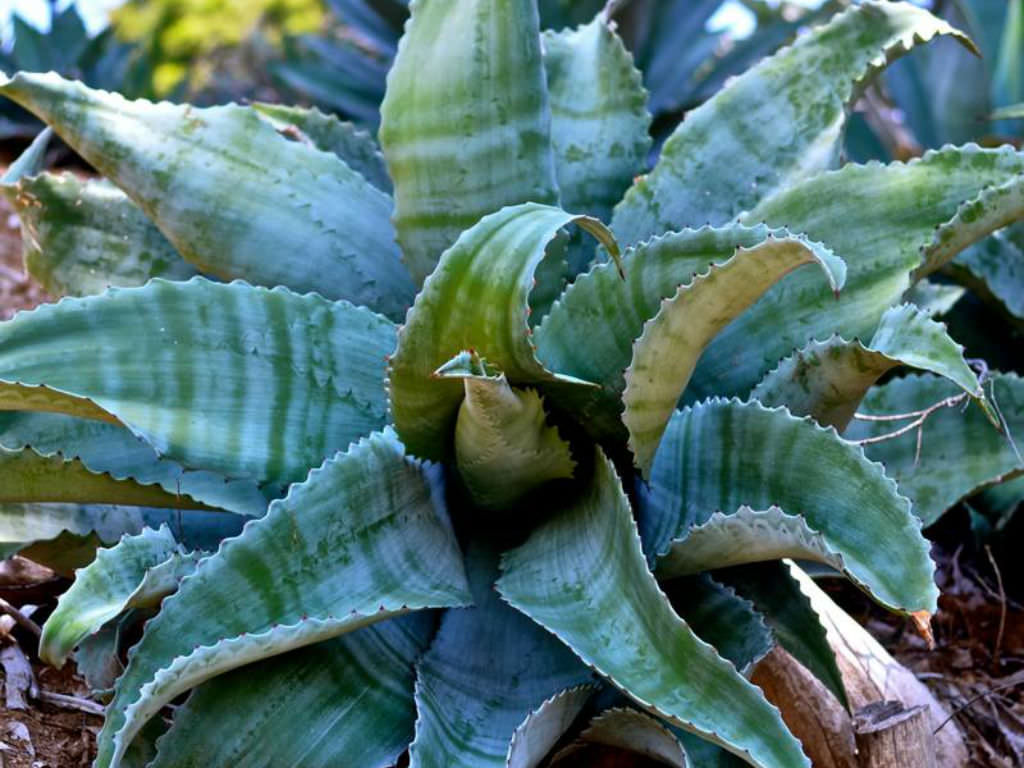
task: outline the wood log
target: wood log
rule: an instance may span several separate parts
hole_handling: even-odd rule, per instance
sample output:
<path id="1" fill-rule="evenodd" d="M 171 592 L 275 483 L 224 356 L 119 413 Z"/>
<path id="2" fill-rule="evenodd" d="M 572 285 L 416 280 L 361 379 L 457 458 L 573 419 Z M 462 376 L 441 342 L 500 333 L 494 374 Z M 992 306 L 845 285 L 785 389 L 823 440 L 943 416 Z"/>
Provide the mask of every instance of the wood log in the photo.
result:
<path id="1" fill-rule="evenodd" d="M 934 740 L 935 765 L 944 768 L 960 768 L 968 766 L 969 758 L 963 735 L 955 721 L 948 721 L 949 712 L 913 673 L 894 659 L 869 633 L 847 614 L 798 567 L 790 563 L 791 571 L 819 615 L 826 630 L 828 641 L 835 652 L 851 706 L 855 712 L 874 702 L 899 701 L 906 707 L 924 707 L 927 712 L 927 721 Z"/>
<path id="2" fill-rule="evenodd" d="M 800 741 L 815 768 L 858 768 L 852 724 L 849 713 L 823 684 L 781 647 L 776 647 L 756 666 L 751 680 L 762 689 L 769 700 L 779 707 L 784 721 L 789 729 Z"/>
<path id="3" fill-rule="evenodd" d="M 927 706 L 906 707 L 898 700 L 871 703 L 857 712 L 853 722 L 858 755 L 862 768 L 937 768 L 934 739 Z"/>

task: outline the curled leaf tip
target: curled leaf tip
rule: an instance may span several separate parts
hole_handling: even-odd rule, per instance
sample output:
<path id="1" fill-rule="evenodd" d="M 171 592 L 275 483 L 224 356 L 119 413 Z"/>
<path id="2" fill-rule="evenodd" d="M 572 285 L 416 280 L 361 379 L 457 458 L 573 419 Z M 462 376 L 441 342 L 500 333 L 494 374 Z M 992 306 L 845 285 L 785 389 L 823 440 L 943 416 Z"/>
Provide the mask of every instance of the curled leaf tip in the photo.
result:
<path id="1" fill-rule="evenodd" d="M 926 642 L 929 650 L 934 650 L 935 646 L 934 636 L 931 625 L 932 614 L 928 611 L 922 610 L 911 613 L 910 616 L 916 630 L 919 634 Z"/>

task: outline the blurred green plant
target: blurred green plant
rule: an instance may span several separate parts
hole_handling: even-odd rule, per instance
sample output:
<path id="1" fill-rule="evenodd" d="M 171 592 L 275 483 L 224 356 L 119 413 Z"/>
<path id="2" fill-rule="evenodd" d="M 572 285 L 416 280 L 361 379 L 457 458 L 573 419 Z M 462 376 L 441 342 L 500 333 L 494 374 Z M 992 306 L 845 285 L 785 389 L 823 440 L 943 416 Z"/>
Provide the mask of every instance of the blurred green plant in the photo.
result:
<path id="1" fill-rule="evenodd" d="M 313 32 L 320 28 L 324 19 L 322 0 L 133 0 L 112 13 L 112 24 L 119 39 L 139 44 L 153 62 L 153 88 L 158 95 L 167 96 L 179 90 L 193 92 L 205 89 L 225 66 L 225 53 L 254 47 L 257 51 L 268 44 L 272 50 L 281 43 L 284 37 Z M 240 95 L 259 83 L 260 73 L 251 69 L 247 73 L 248 81 L 239 74 L 231 88 Z"/>
<path id="2" fill-rule="evenodd" d="M 11 74 L 17 71 L 56 71 L 67 77 L 81 80 L 90 86 L 110 90 L 117 90 L 135 98 L 149 96 L 150 73 L 147 61 L 134 46 L 118 41 L 109 29 L 91 38 L 75 5 L 58 12 L 51 3 L 49 32 L 42 32 L 15 13 L 12 19 L 13 35 L 7 46 L 0 48 L 0 72 Z M 30 138 L 41 131 L 44 125 L 29 112 L 9 101 L 4 101 L 0 106 L 0 139 Z"/>

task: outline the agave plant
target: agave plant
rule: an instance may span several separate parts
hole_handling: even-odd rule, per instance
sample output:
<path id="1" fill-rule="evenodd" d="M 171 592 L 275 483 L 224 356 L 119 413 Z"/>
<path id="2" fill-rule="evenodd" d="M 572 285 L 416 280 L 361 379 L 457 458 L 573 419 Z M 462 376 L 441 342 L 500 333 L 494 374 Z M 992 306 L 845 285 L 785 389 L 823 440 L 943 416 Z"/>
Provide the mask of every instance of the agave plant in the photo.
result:
<path id="1" fill-rule="evenodd" d="M 96 766 L 391 765 L 408 746 L 410 766 L 535 766 L 598 743 L 636 748 L 669 763 L 808 766 L 802 747 L 746 673 L 777 640 L 843 698 L 841 680 L 817 619 L 780 557 L 817 561 L 847 576 L 876 601 L 927 628 L 938 595 L 915 507 L 859 443 L 839 436 L 856 414 L 883 422 L 900 414 L 856 410 L 879 376 L 904 364 L 926 372 L 908 384 L 965 407 L 978 440 L 1004 445 L 1009 418 L 1021 419 L 1018 380 L 977 376 L 952 338 L 906 292 L 965 245 L 1021 215 L 1022 152 L 951 146 L 912 163 L 837 167 L 847 107 L 867 78 L 915 44 L 959 32 L 912 4 L 865 1 L 738 77 L 680 124 L 645 177 L 649 121 L 640 74 L 603 13 L 579 28 L 542 34 L 534 0 L 416 0 L 387 81 L 378 153 L 369 136 L 318 112 L 263 104 L 205 108 L 127 100 L 46 74 L 21 74 L 1 82 L 0 92 L 38 114 L 110 182 L 39 173 L 40 140 L 6 175 L 3 187 L 21 215 L 33 271 L 70 296 L 0 324 L 0 399 L 4 516 L 22 523 L 9 548 L 39 547 L 61 530 L 105 542 L 118 525 L 129 534 L 83 569 L 46 624 L 39 654 L 59 666 L 72 652 L 109 699 Z M 944 474 L 978 486 L 995 479 L 958 454 Z M 118 648 L 146 620 L 122 670 Z M 202 552 L 219 535 L 211 519 L 242 530 Z M 912 429 L 858 439 L 891 446 Z M 189 690 L 169 724 L 160 713 Z M 169 528 L 146 529 L 164 507 Z"/>

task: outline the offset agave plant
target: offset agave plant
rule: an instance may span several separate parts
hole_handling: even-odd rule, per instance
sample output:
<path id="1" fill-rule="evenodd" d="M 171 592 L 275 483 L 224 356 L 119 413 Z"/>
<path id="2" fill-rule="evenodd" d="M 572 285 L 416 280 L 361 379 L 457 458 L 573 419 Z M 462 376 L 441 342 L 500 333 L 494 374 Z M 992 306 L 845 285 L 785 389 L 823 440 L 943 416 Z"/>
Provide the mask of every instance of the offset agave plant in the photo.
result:
<path id="1" fill-rule="evenodd" d="M 96 766 L 391 765 L 408 746 L 410 766 L 535 766 L 595 743 L 629 746 L 672 764 L 717 765 L 735 756 L 755 766 L 807 766 L 802 747 L 745 672 L 778 641 L 843 698 L 842 685 L 819 623 L 783 558 L 817 561 L 844 574 L 878 602 L 927 626 L 938 599 L 927 545 L 912 503 L 857 442 L 840 437 L 880 375 L 903 364 L 926 372 L 897 382 L 906 392 L 969 407 L 939 414 L 971 423 L 973 441 L 1005 459 L 1007 422 L 1024 418 L 1021 382 L 1006 375 L 980 380 L 943 327 L 931 319 L 923 280 L 967 244 L 1021 216 L 1022 152 L 950 146 L 908 164 L 838 166 L 846 108 L 866 79 L 917 43 L 958 31 L 909 3 L 863 2 L 740 76 L 680 124 L 647 176 L 648 120 L 640 77 L 604 14 L 578 29 L 541 34 L 534 0 L 417 0 L 389 74 L 378 151 L 368 136 L 315 111 L 265 105 L 206 108 L 134 102 L 50 75 L 21 74 L 0 83 L 0 92 L 36 113 L 113 183 L 37 173 L 43 138 L 8 173 L 3 186 L 22 216 L 31 270 L 54 292 L 77 294 L 0 324 L 0 437 L 7 548 L 70 562 L 68 552 L 133 531 L 83 569 L 44 627 L 40 656 L 59 666 L 73 651 L 97 689 L 111 688 Z M 940 504 L 1023 468 L 953 453 Z M 865 445 L 913 452 L 887 410 L 876 410 Z M 145 618 L 144 631 L 121 669 L 118 647 Z M 168 724 L 160 712 L 189 690 Z"/>

